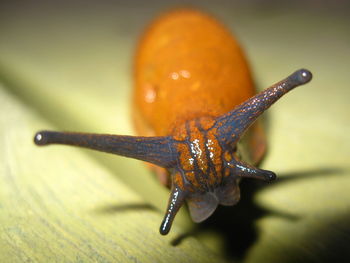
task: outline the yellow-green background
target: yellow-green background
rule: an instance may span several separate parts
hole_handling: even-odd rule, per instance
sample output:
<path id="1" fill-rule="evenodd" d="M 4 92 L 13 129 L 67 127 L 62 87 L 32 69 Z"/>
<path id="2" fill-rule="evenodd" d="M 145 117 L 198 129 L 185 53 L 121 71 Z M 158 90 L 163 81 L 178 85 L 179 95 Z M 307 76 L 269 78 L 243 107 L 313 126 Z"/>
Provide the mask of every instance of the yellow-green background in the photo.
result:
<path id="1" fill-rule="evenodd" d="M 175 1 L 141 1 L 12 1 L 0 2 L 0 262 L 210 262 L 233 261 L 258 262 L 325 262 L 343 259 L 350 260 L 350 89 L 349 85 L 350 71 L 350 10 L 346 1 L 294 1 L 290 3 L 277 1 L 189 1 L 193 5 L 213 13 L 236 33 L 250 60 L 257 85 L 261 89 L 279 80 L 300 67 L 308 68 L 315 74 L 312 82 L 291 92 L 269 110 L 268 121 L 269 153 L 262 167 L 277 172 L 280 180 L 268 186 L 248 180 L 242 187 L 242 201 L 238 206 L 219 210 L 212 218 L 199 227 L 190 222 L 185 208 L 179 215 L 170 234 L 164 238 L 157 232 L 168 198 L 168 191 L 161 186 L 141 162 L 91 151 L 59 146 L 43 148 L 35 147 L 31 141 L 36 130 L 45 129 L 131 134 L 130 107 L 133 51 L 139 34 L 152 17 L 164 10 L 177 5 Z"/>

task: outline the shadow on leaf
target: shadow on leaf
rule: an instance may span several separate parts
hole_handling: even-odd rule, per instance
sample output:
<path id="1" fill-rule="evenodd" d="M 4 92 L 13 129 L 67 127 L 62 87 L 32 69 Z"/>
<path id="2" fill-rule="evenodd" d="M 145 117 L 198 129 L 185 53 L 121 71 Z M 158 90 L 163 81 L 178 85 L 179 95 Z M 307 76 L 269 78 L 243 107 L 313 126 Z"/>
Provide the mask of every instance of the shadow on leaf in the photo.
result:
<path id="1" fill-rule="evenodd" d="M 195 236 L 204 231 L 215 231 L 224 237 L 225 252 L 228 259 L 237 259 L 242 260 L 251 246 L 256 242 L 259 234 L 257 230 L 255 222 L 265 216 L 272 215 L 282 217 L 288 220 L 298 221 L 301 218 L 281 211 L 273 211 L 265 209 L 259 206 L 254 202 L 255 194 L 264 189 L 288 182 L 298 180 L 304 180 L 324 176 L 334 176 L 343 175 L 345 171 L 337 168 L 325 168 L 315 170 L 295 172 L 284 174 L 280 174 L 277 180 L 271 184 L 267 184 L 263 182 L 252 179 L 246 179 L 241 182 L 241 199 L 239 203 L 233 207 L 219 206 L 213 215 L 205 221 L 197 226 L 191 233 L 186 233 L 175 238 L 172 242 L 173 245 L 179 245 L 183 240 L 189 236 Z"/>
<path id="2" fill-rule="evenodd" d="M 95 209 L 92 211 L 96 214 L 102 214 L 100 215 L 107 214 L 112 214 L 129 211 L 142 210 L 151 210 L 156 211 L 157 209 L 153 206 L 149 204 L 145 203 L 134 203 L 134 204 L 114 205 L 113 204 L 109 205 L 102 206 Z"/>
<path id="3" fill-rule="evenodd" d="M 302 218 L 280 211 L 273 211 L 265 209 L 259 206 L 254 202 L 255 194 L 261 190 L 291 181 L 312 179 L 324 176 L 333 176 L 346 175 L 345 170 L 334 168 L 325 168 L 314 170 L 293 172 L 279 175 L 278 179 L 274 183 L 268 184 L 252 179 L 246 179 L 241 182 L 241 199 L 239 203 L 233 207 L 219 206 L 215 213 L 204 222 L 197 225 L 192 231 L 181 234 L 172 240 L 171 244 L 174 246 L 180 245 L 182 241 L 191 236 L 196 236 L 205 231 L 214 231 L 224 237 L 225 252 L 228 259 L 235 259 L 242 260 L 251 246 L 256 242 L 259 234 L 257 230 L 255 222 L 265 216 L 272 215 L 285 218 L 287 220 L 296 221 Z M 99 207 L 93 211 L 97 214 L 111 214 L 135 210 L 150 210 L 157 211 L 157 209 L 149 204 L 145 203 L 132 203 L 134 204 L 114 205 L 110 205 Z M 350 221 L 344 221 L 342 218 L 342 222 L 349 222 L 345 227 L 350 235 Z M 334 239 L 339 241 L 339 237 L 334 237 Z"/>

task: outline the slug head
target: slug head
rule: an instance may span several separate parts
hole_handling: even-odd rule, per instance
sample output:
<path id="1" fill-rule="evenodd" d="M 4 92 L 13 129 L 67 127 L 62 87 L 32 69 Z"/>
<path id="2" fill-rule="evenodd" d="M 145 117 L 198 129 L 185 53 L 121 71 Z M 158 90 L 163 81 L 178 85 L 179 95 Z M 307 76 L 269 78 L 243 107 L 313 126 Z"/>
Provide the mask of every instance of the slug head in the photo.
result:
<path id="1" fill-rule="evenodd" d="M 300 69 L 288 77 L 237 106 L 234 110 L 216 118 L 206 117 L 188 121 L 174 130 L 172 136 L 150 137 L 121 136 L 117 135 L 95 134 L 43 131 L 36 133 L 34 140 L 37 145 L 62 144 L 78 146 L 120 155 L 146 161 L 171 170 L 171 177 L 172 181 L 171 192 L 165 216 L 160 227 L 160 233 L 164 235 L 169 232 L 176 214 L 186 200 L 187 200 L 192 219 L 196 222 L 201 222 L 211 215 L 219 204 L 224 205 L 233 205 L 238 202 L 240 195 L 238 184 L 242 177 L 258 178 L 267 181 L 275 180 L 276 176 L 273 172 L 256 168 L 238 159 L 237 144 L 242 135 L 257 118 L 278 99 L 290 90 L 311 80 L 312 75 L 308 70 Z"/>

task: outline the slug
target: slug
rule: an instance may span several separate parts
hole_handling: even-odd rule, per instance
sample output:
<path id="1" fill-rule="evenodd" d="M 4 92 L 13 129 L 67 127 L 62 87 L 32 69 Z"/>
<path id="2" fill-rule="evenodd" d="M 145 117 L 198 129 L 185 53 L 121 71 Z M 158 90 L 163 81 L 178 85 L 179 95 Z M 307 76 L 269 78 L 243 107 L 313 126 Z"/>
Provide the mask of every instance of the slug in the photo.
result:
<path id="1" fill-rule="evenodd" d="M 176 214 L 186 200 L 193 221 L 200 222 L 209 217 L 219 204 L 229 206 L 236 204 L 240 199 L 239 181 L 245 177 L 270 181 L 276 178 L 275 173 L 252 166 L 262 158 L 265 150 L 265 142 L 263 130 L 258 122 L 252 125 L 262 113 L 287 92 L 310 81 L 313 75 L 307 69 L 301 69 L 256 95 L 248 64 L 239 44 L 227 29 L 211 16 L 195 10 L 182 9 L 169 12 L 161 16 L 150 25 L 141 39 L 135 56 L 133 114 L 136 129 L 141 136 L 129 136 L 67 132 L 43 131 L 36 133 L 33 141 L 38 145 L 61 144 L 78 146 L 137 159 L 150 163 L 161 181 L 170 187 L 170 196 L 164 218 L 160 227 L 160 233 L 164 235 L 168 234 Z M 239 142 L 243 135 L 251 125 L 248 147 L 250 165 L 241 158 L 242 154 Z"/>

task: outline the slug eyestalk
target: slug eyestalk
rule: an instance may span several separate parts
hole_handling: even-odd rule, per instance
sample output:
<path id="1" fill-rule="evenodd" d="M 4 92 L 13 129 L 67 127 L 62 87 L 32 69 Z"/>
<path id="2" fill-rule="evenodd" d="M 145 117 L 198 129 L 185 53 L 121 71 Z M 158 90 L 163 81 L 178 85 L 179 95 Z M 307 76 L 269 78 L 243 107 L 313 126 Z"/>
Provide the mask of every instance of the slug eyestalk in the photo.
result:
<path id="1" fill-rule="evenodd" d="M 200 120 L 192 120 L 183 124 L 182 128 L 178 129 L 177 134 L 172 134 L 168 136 L 154 137 L 123 136 L 117 135 L 46 131 L 37 132 L 34 138 L 35 144 L 41 146 L 52 144 L 62 144 L 82 147 L 132 158 L 148 162 L 169 169 L 171 173 L 172 184 L 170 197 L 165 216 L 160 228 L 160 233 L 164 235 L 169 232 L 176 214 L 186 200 L 188 203 L 191 215 L 195 222 L 201 222 L 213 213 L 218 204 L 227 205 L 234 205 L 239 199 L 239 189 L 238 184 L 241 177 L 255 178 L 267 181 L 275 180 L 276 176 L 273 172 L 254 167 L 237 158 L 236 149 L 236 144 L 244 133 L 261 114 L 286 93 L 298 86 L 305 84 L 311 80 L 312 74 L 307 70 L 301 69 L 267 89 L 254 96 L 227 113 L 212 120 L 210 127 L 203 128 Z"/>

